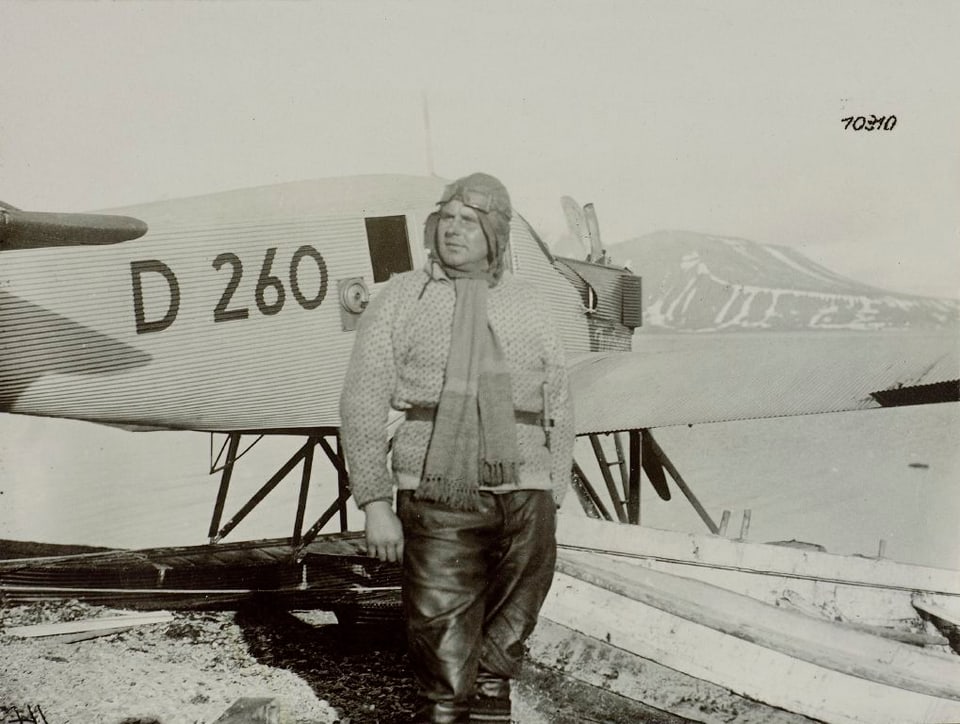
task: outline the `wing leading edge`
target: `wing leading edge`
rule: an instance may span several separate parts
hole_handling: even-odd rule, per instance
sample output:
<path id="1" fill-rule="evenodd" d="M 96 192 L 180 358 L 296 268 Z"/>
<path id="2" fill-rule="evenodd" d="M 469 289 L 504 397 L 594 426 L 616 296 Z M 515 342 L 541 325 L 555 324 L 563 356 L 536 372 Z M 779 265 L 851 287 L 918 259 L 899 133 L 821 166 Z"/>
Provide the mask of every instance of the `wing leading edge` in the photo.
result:
<path id="1" fill-rule="evenodd" d="M 953 329 L 934 332 L 834 332 L 764 333 L 684 335 L 666 334 L 636 335 L 633 353 L 603 353 L 578 356 L 571 361 L 571 382 L 578 434 L 599 433 L 633 429 L 867 409 L 884 406 L 882 392 L 934 385 L 941 392 L 935 401 L 956 399 L 960 383 L 960 331 Z"/>

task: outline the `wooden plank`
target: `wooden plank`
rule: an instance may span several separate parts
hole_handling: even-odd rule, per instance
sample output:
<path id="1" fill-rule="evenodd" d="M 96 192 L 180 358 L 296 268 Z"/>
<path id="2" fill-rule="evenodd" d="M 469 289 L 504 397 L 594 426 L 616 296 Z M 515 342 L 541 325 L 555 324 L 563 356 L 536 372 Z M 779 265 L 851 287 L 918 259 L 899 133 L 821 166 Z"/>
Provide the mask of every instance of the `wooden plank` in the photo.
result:
<path id="1" fill-rule="evenodd" d="M 737 694 L 722 686 L 688 675 L 576 631 L 541 616 L 534 632 L 527 643 L 529 660 L 545 668 L 560 672 L 567 678 L 583 682 L 691 721 L 717 724 L 811 724 L 811 720 L 804 716 L 788 712 Z M 629 721 L 644 721 L 638 718 Z"/>
<path id="2" fill-rule="evenodd" d="M 697 579 L 773 604 L 786 592 L 794 591 L 824 610 L 829 619 L 839 617 L 848 622 L 872 625 L 901 625 L 903 621 L 918 618 L 910 599 L 920 593 L 936 601 L 955 601 L 960 606 L 960 575 L 955 571 L 856 556 L 842 556 L 814 550 L 754 542 L 737 541 L 704 533 L 668 531 L 593 520 L 572 514 L 560 514 L 558 521 L 557 539 L 562 550 L 591 550 L 613 555 L 634 565 Z"/>
<path id="3" fill-rule="evenodd" d="M 752 542 L 736 541 L 708 534 L 679 532 L 632 526 L 594 520 L 581 516 L 562 514 L 558 520 L 558 544 L 577 549 L 587 549 L 696 567 L 708 566 L 713 568 L 767 575 L 778 575 L 815 580 L 821 583 L 840 583 L 955 596 L 960 600 L 960 576 L 957 571 L 854 556 L 846 556 Z"/>
<path id="4" fill-rule="evenodd" d="M 896 688 L 855 676 L 832 671 L 784 653 L 694 622 L 558 572 L 541 613 L 542 617 L 638 656 L 776 707 L 835 724 L 929 724 L 933 722 L 960 721 L 960 702 Z"/>
<path id="5" fill-rule="evenodd" d="M 113 628 L 84 632 L 73 634 L 66 634 L 50 636 L 47 640 L 59 643 L 74 643 L 133 630 L 134 626 L 120 626 Z"/>
<path id="6" fill-rule="evenodd" d="M 790 608 L 815 619 L 829 621 L 831 625 L 850 630 L 857 630 L 915 646 L 945 646 L 949 644 L 948 640 L 941 635 L 918 631 L 906 630 L 888 626 L 874 625 L 828 619 L 822 609 L 799 597 L 793 591 L 788 591 L 778 599 L 778 606 Z"/>
<path id="7" fill-rule="evenodd" d="M 635 600 L 687 620 L 777 651 L 814 665 L 900 689 L 957 700 L 960 711 L 960 658 L 927 651 L 857 631 L 843 629 L 794 611 L 779 608 L 703 582 L 632 566 L 591 554 L 565 554 L 557 563 L 558 571 L 617 594 L 623 600 Z"/>
<path id="8" fill-rule="evenodd" d="M 115 628 L 120 626 L 127 627 L 172 621 L 174 617 L 170 612 L 158 612 L 149 614 L 137 613 L 127 615 L 53 623 L 35 624 L 8 628 L 4 631 L 8 635 L 27 638 L 80 633 Z"/>

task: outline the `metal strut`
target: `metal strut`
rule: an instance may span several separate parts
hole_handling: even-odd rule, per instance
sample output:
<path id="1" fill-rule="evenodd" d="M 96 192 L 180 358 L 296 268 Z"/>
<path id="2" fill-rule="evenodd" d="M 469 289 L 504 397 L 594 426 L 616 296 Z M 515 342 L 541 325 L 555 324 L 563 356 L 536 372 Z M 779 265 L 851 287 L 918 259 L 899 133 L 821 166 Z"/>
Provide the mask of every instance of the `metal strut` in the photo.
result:
<path id="1" fill-rule="evenodd" d="M 589 438 L 603 478 L 607 488 L 613 507 L 619 521 L 623 523 L 628 522 L 623 493 L 618 488 L 610 469 L 614 466 L 622 466 L 623 462 L 620 457 L 612 462 L 607 460 L 599 436 L 595 434 L 590 434 Z"/>
<path id="2" fill-rule="evenodd" d="M 337 449 L 333 449 L 325 437 L 318 438 L 319 443 L 330 461 L 338 471 L 338 496 L 304 535 L 299 544 L 302 547 L 309 545 L 316 537 L 322 529 L 336 513 L 340 513 L 341 532 L 345 532 L 347 528 L 347 510 L 346 505 L 351 493 L 347 484 L 348 474 L 345 462 L 341 452 L 339 432 L 336 436 Z"/>
<path id="3" fill-rule="evenodd" d="M 260 437 L 243 452 L 238 453 L 242 432 L 229 432 L 225 462 L 221 468 L 221 479 L 208 534 L 211 544 L 218 543 L 225 537 L 277 487 L 288 474 L 302 461 L 303 467 L 301 472 L 297 508 L 290 542 L 293 547 L 300 547 L 308 544 L 338 511 L 341 531 L 347 531 L 347 502 L 350 496 L 346 466 L 342 454 L 338 430 L 331 428 L 318 428 L 310 432 L 290 430 L 273 431 L 269 434 L 305 435 L 306 441 L 277 471 L 238 511 L 228 522 L 221 527 L 224 508 L 234 468 L 238 459 L 265 436 L 262 431 L 255 431 Z M 321 447 L 337 471 L 338 483 L 336 499 L 306 534 L 302 533 L 311 479 L 316 445 Z M 335 439 L 336 449 L 332 448 L 326 437 L 332 435 Z"/>
<path id="4" fill-rule="evenodd" d="M 580 501 L 588 517 L 612 521 L 613 519 L 576 460 L 574 459 L 572 465 L 572 473 L 571 480 L 572 486 Z"/>
<path id="5" fill-rule="evenodd" d="M 218 531 L 234 466 L 236 461 L 240 438 L 240 433 L 229 433 L 229 447 L 226 460 L 222 470 L 221 480 L 211 522 L 208 533 L 211 543 L 217 542 Z"/>
<path id="6" fill-rule="evenodd" d="M 656 441 L 649 430 L 644 430 L 646 438 L 650 443 L 653 452 L 663 466 L 670 474 L 677 486 L 688 500 L 711 532 L 715 534 L 719 533 L 719 528 L 694 494 L 673 464 Z"/>
<path id="7" fill-rule="evenodd" d="M 305 458 L 314 445 L 313 438 L 309 438 L 305 444 L 264 484 L 216 534 L 211 542 L 216 543 L 220 541 L 242 521 L 269 493 L 273 491 L 292 469 Z"/>
<path id="8" fill-rule="evenodd" d="M 619 433 L 612 433 L 616 452 L 616 459 L 608 460 L 599 434 L 588 435 L 617 519 L 622 523 L 639 525 L 641 521 L 641 474 L 645 472 L 652 486 L 663 500 L 671 500 L 664 472 L 668 472 L 680 490 L 712 533 L 717 533 L 719 528 L 654 438 L 650 429 L 634 429 L 628 431 L 629 454 L 625 455 L 624 445 Z M 573 467 L 574 488 L 588 516 L 614 520 L 601 501 L 600 497 L 578 463 L 574 460 Z M 619 469 L 619 485 L 611 471 L 612 467 Z"/>

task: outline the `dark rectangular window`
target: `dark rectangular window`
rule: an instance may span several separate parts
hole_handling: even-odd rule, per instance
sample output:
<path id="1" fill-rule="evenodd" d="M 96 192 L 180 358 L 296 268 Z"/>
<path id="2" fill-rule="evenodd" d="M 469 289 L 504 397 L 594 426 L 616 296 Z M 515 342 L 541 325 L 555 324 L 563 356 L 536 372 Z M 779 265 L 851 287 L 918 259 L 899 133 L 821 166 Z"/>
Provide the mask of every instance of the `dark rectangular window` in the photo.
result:
<path id="1" fill-rule="evenodd" d="M 365 223 L 369 249 L 375 283 L 388 280 L 393 274 L 412 270 L 412 262 L 405 215 L 393 216 L 366 218 Z"/>

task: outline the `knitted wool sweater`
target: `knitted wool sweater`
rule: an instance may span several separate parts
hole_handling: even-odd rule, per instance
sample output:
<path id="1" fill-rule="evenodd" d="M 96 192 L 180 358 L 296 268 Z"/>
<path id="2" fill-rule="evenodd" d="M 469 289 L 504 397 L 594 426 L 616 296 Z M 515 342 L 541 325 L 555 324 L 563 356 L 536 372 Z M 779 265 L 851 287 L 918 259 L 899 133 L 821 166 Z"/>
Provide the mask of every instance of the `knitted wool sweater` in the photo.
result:
<path id="1" fill-rule="evenodd" d="M 454 285 L 435 261 L 425 268 L 393 276 L 361 316 L 340 403 L 341 433 L 355 502 L 361 507 L 376 499 L 392 500 L 394 483 L 401 489 L 414 489 L 419 485 L 432 432 L 432 421 L 406 419 L 395 433 L 389 465 L 387 421 L 390 408 L 402 410 L 412 407 L 435 407 L 439 401 L 451 339 L 455 296 Z M 547 385 L 549 415 L 554 421 L 548 449 L 543 427 L 517 422 L 516 431 L 521 463 L 518 485 L 496 487 L 495 492 L 523 489 L 550 489 L 558 506 L 570 483 L 574 433 L 572 408 L 563 349 L 547 307 L 529 286 L 505 272 L 498 285 L 489 289 L 487 305 L 488 320 L 501 345 L 510 371 L 515 410 L 540 413 L 544 410 L 544 381 Z"/>

